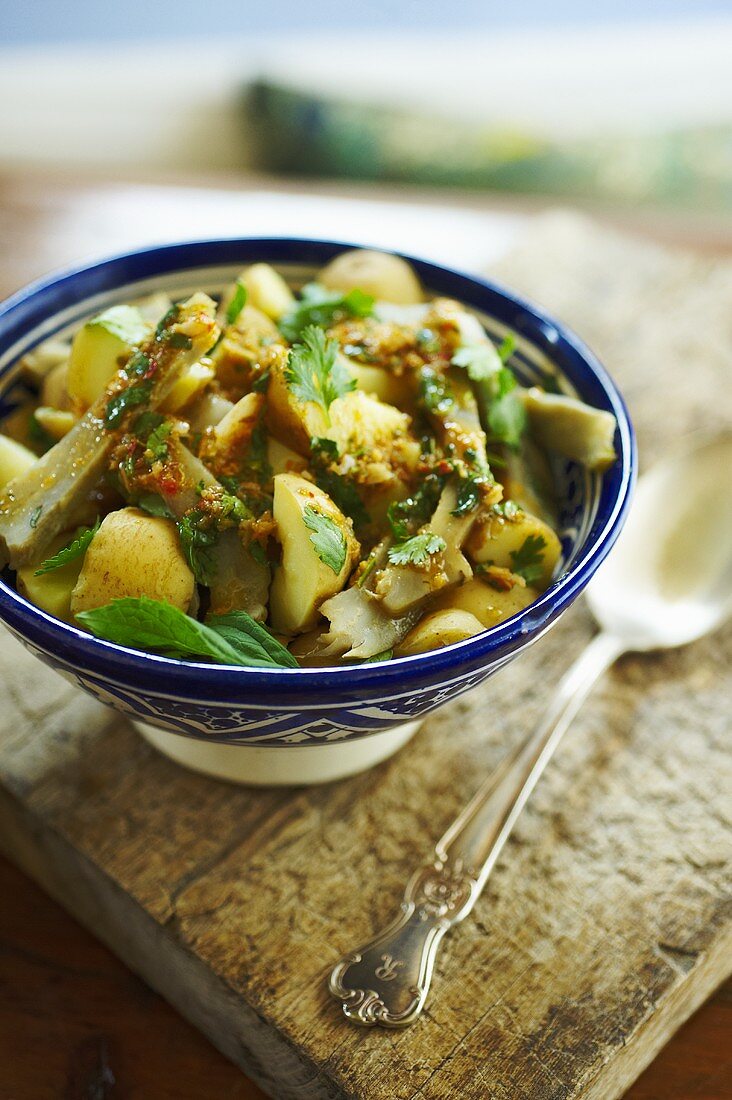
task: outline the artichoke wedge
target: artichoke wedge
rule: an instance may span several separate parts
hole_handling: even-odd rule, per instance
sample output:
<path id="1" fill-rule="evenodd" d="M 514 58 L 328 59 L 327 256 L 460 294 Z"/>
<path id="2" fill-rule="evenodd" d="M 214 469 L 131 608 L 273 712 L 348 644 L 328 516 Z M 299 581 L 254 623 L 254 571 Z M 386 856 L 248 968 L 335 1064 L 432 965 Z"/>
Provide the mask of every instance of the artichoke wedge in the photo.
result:
<path id="1" fill-rule="evenodd" d="M 130 409 L 136 415 L 148 408 L 155 409 L 162 403 L 181 372 L 207 352 L 218 338 L 214 301 L 200 292 L 167 314 L 156 331 L 130 358 L 117 374 L 104 393 L 66 435 L 29 469 L 7 485 L 0 496 L 0 566 L 7 564 L 16 569 L 39 557 L 59 532 L 72 526 L 86 499 L 101 477 L 110 451 Z"/>

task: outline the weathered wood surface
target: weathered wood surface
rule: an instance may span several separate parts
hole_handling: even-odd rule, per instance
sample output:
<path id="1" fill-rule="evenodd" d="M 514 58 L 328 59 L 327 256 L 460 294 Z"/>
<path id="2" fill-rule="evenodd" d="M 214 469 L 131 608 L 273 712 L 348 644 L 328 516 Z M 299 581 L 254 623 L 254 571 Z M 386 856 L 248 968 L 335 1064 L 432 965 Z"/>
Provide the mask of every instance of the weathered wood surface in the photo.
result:
<path id="1" fill-rule="evenodd" d="M 362 1032 L 345 1024 L 324 990 L 324 977 L 335 958 L 382 923 L 396 906 L 404 880 L 482 777 L 537 718 L 547 691 L 593 632 L 588 613 L 579 605 L 521 660 L 435 717 L 397 759 L 362 777 L 305 792 L 247 792 L 187 774 L 155 754 L 122 721 L 57 678 L 5 637 L 0 645 L 0 831 L 5 849 L 276 1097 L 460 1098 L 608 1100 L 620 1096 L 672 1031 L 730 971 L 732 930 L 725 894 L 730 884 L 729 756 L 732 629 L 672 655 L 625 658 L 595 691 L 527 809 L 474 915 L 452 934 L 441 953 L 428 1010 L 420 1024 L 402 1033 Z M 645 456 L 658 454 L 684 430 L 730 422 L 723 400 L 729 354 L 732 265 L 619 240 L 567 215 L 538 224 L 532 239 L 503 264 L 499 275 L 572 322 L 608 363 L 629 396 Z"/>

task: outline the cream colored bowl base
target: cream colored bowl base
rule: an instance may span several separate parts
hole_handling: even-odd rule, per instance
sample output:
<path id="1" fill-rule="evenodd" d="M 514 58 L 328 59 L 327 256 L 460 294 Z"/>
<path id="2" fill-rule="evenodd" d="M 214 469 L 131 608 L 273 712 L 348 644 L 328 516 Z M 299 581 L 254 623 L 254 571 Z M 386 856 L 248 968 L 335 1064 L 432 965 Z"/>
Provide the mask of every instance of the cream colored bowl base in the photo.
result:
<path id="1" fill-rule="evenodd" d="M 239 784 L 253 786 L 273 786 L 310 785 L 337 780 L 365 770 L 379 763 L 397 751 L 414 735 L 421 724 L 421 719 L 351 741 L 291 746 L 276 748 L 222 744 L 189 738 L 140 722 L 133 723 L 143 737 L 158 750 L 182 766 L 216 778 Z"/>

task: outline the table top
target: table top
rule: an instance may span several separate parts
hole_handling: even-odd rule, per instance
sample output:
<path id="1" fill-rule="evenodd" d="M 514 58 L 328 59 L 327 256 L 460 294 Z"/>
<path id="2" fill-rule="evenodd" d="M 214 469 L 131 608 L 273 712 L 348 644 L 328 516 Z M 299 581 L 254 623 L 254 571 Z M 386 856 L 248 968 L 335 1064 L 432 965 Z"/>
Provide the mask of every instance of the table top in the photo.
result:
<path id="1" fill-rule="evenodd" d="M 0 1037 L 3 1095 L 19 1100 L 47 1097 L 152 1097 L 156 1100 L 225 1096 L 247 1099 L 264 1095 L 174 1011 L 16 869 L 0 859 Z M 11 175 L 0 178 L 0 231 L 7 245 L 0 254 L 0 295 L 51 268 L 140 241 L 145 232 L 158 239 L 176 231 L 176 211 L 195 201 L 199 209 L 216 208 L 219 220 L 226 202 L 209 191 L 184 192 L 178 187 L 55 179 Z M 732 1066 L 728 1038 L 732 1021 L 732 987 L 723 988 L 686 1024 L 628 1093 L 628 1100 L 721 1100 L 732 1093 Z M 497 201 L 471 199 L 462 206 L 492 225 L 498 238 L 511 233 L 515 220 L 526 217 L 526 208 Z M 664 239 L 687 243 L 695 240 L 693 220 L 685 225 L 665 223 L 659 218 L 651 227 Z M 709 250 L 732 251 L 732 238 L 699 228 L 698 243 Z M 264 193 L 262 181 L 244 181 L 250 192 Z M 124 215 L 138 212 L 145 206 L 145 224 Z M 115 230 L 104 223 L 113 206 Z M 246 231 L 233 224 L 229 232 Z"/>

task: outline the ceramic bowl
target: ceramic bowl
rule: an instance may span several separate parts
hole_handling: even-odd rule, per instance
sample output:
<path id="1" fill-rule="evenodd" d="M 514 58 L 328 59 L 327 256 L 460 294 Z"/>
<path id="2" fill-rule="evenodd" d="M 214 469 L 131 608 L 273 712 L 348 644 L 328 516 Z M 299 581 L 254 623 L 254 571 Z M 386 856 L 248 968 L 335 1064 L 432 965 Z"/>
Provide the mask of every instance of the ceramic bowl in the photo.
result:
<path id="1" fill-rule="evenodd" d="M 35 607 L 16 592 L 7 573 L 0 583 L 0 617 L 15 636 L 43 661 L 101 701 L 130 717 L 147 739 L 181 764 L 236 782 L 268 785 L 327 781 L 360 771 L 387 757 L 409 739 L 427 714 L 484 681 L 546 632 L 583 589 L 616 540 L 627 512 L 636 463 L 633 432 L 623 400 L 598 360 L 573 334 L 533 305 L 493 283 L 407 256 L 428 291 L 460 299 L 477 313 L 490 333 L 499 338 L 509 329 L 518 335 L 518 349 L 512 364 L 525 384 L 552 373 L 563 390 L 615 414 L 617 462 L 600 477 L 566 460 L 552 460 L 559 498 L 563 561 L 562 575 L 538 600 L 507 621 L 468 640 L 436 651 L 382 663 L 329 668 L 254 670 L 181 662 L 132 650 L 92 637 Z M 297 285 L 309 279 L 316 270 L 351 243 L 276 238 L 212 240 L 176 244 L 133 252 L 43 279 L 18 292 L 0 306 L 0 401 L 12 406 L 19 358 L 44 339 L 70 331 L 100 309 L 163 289 L 179 297 L 199 287 L 216 293 L 251 261 L 269 261 Z"/>

